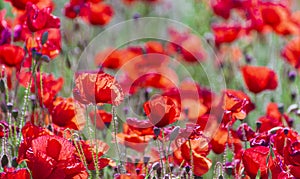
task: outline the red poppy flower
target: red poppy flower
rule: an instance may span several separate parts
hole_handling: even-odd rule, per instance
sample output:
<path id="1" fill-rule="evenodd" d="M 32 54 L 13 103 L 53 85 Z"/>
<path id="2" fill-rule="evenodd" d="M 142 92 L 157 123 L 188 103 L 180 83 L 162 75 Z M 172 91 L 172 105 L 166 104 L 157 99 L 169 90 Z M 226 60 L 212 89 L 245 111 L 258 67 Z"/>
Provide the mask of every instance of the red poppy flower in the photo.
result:
<path id="1" fill-rule="evenodd" d="M 98 104 L 107 103 L 115 105 L 119 105 L 122 101 L 124 96 L 122 91 L 119 85 L 116 81 L 114 77 L 101 71 L 97 73 L 95 72 L 82 72 L 75 74 L 75 86 L 73 90 L 74 98 L 83 104 Z"/>
<path id="2" fill-rule="evenodd" d="M 250 141 L 250 145 L 251 147 L 260 146 L 264 146 L 268 147 L 270 143 L 270 134 L 266 132 L 262 132 L 264 133 L 256 133 L 256 135 L 251 139 L 250 139 L 249 143 Z"/>
<path id="3" fill-rule="evenodd" d="M 145 52 L 148 53 L 152 53 L 165 54 L 165 50 L 163 44 L 159 42 L 155 41 L 147 41 L 149 42 L 145 43 Z"/>
<path id="4" fill-rule="evenodd" d="M 0 46 L 0 63 L 6 65 L 10 67 L 19 67 L 21 63 L 24 58 L 25 54 L 24 49 L 18 46 L 6 44 Z"/>
<path id="5" fill-rule="evenodd" d="M 226 145 L 226 143 L 228 143 L 228 147 L 233 148 L 234 148 L 234 151 L 236 154 L 239 153 L 242 148 L 241 141 L 238 136 L 236 132 L 237 131 L 231 130 L 230 133 L 230 137 L 231 135 L 230 139 L 229 136 L 227 128 L 224 127 L 220 127 L 214 135 L 211 141 L 212 150 L 217 154 L 220 154 L 224 152 Z"/>
<path id="6" fill-rule="evenodd" d="M 247 95 L 240 91 L 230 90 L 226 90 L 224 93 L 224 100 L 223 109 L 225 110 L 223 118 L 223 123 L 225 124 L 228 122 L 234 123 L 236 119 L 240 119 L 240 120 L 244 119 L 249 112 L 254 109 L 254 104 L 252 104 L 250 99 Z"/>
<path id="7" fill-rule="evenodd" d="M 295 131 L 288 128 L 280 128 L 276 133 L 276 134 L 271 136 L 271 140 L 274 145 L 274 151 L 282 156 L 284 156 L 284 150 L 288 148 L 285 148 L 286 144 L 286 140 L 288 139 L 293 142 L 296 142 L 298 137 L 298 133 Z"/>
<path id="8" fill-rule="evenodd" d="M 89 113 L 90 119 L 93 125 L 95 125 L 95 117 L 96 119 L 96 125 L 97 129 L 102 130 L 110 124 L 112 120 L 112 114 L 107 112 L 104 110 L 97 110 L 95 114 L 95 111 L 92 111 Z"/>
<path id="9" fill-rule="evenodd" d="M 240 140 L 243 141 L 248 141 L 254 137 L 255 137 L 255 133 L 251 127 L 246 123 L 242 123 L 238 128 L 237 130 L 237 134 Z"/>
<path id="10" fill-rule="evenodd" d="M 64 15 L 69 18 L 73 19 L 79 16 L 81 17 L 88 22 L 93 25 L 104 25 L 110 22 L 111 19 L 114 14 L 112 7 L 100 1 L 103 1 L 101 0 L 85 0 L 79 1 L 75 0 L 71 0 L 69 3 L 65 4 L 64 11 Z"/>
<path id="11" fill-rule="evenodd" d="M 157 127 L 164 127 L 175 122 L 179 117 L 180 115 L 180 110 L 177 105 L 176 101 L 169 97 L 165 96 L 157 96 L 150 100 L 145 103 L 144 104 L 144 109 L 147 116 L 150 120 L 153 125 Z"/>
<path id="12" fill-rule="evenodd" d="M 26 152 L 25 156 L 25 160 L 29 169 L 30 169 L 33 178 L 45 179 L 56 178 L 76 178 L 74 177 L 82 178 L 86 178 L 89 176 L 85 170 L 83 163 L 78 161 L 80 160 L 75 156 L 76 148 L 66 139 L 57 136 L 51 135 L 45 135 L 33 139 Z"/>
<path id="13" fill-rule="evenodd" d="M 87 19 L 90 24 L 95 25 L 104 25 L 110 22 L 111 19 L 114 14 L 112 7 L 104 3 L 96 3 L 98 4 L 93 3 L 89 3 L 88 5 L 87 12 Z"/>
<path id="14" fill-rule="evenodd" d="M 289 9 L 286 5 L 281 4 L 277 4 L 273 2 L 267 2 L 261 1 L 260 3 L 262 18 L 265 25 L 268 25 L 273 28 L 274 31 L 278 33 L 283 35 L 287 35 L 296 32 L 297 34 L 297 28 L 295 24 L 291 21 L 291 13 Z"/>
<path id="15" fill-rule="evenodd" d="M 199 62 L 205 60 L 206 54 L 204 48 L 203 50 L 201 39 L 197 36 L 189 32 L 179 32 L 174 29 L 169 29 L 168 34 L 169 32 L 170 38 L 170 42 L 167 46 L 167 53 L 172 55 L 177 54 L 181 57 L 181 59 L 187 62 Z"/>
<path id="16" fill-rule="evenodd" d="M 226 19 L 228 19 L 230 16 L 231 9 L 232 9 L 234 5 L 232 1 L 233 0 L 213 0 L 211 1 L 210 1 L 212 8 L 215 14 L 222 17 Z"/>
<path id="17" fill-rule="evenodd" d="M 299 178 L 300 176 L 299 172 L 295 172 L 298 170 L 296 169 L 300 169 L 300 140 L 292 141 L 292 140 L 288 138 L 286 142 L 286 145 L 283 151 L 284 153 L 283 155 L 285 160 L 285 164 L 291 167 L 293 171 L 290 173 L 293 175 L 297 178 Z"/>
<path id="18" fill-rule="evenodd" d="M 38 98 L 40 102 L 40 104 L 47 106 L 45 107 L 50 107 L 55 97 L 62 87 L 64 80 L 63 82 L 63 78 L 61 78 L 55 79 L 53 75 L 44 73 L 41 75 L 40 73 L 36 73 L 36 79 L 38 86 L 37 85 L 38 93 Z M 20 72 L 18 75 L 18 77 L 19 81 L 22 86 L 27 87 L 29 83 L 31 77 L 31 73 L 29 72 Z M 30 89 L 32 93 L 35 93 L 35 88 L 34 77 L 32 77 L 31 88 L 32 89 Z M 42 81 L 42 85 L 40 82 Z M 42 77 L 42 80 L 41 79 L 40 77 Z M 43 89 L 40 88 L 42 87 Z"/>
<path id="19" fill-rule="evenodd" d="M 198 137 L 188 141 L 184 138 L 185 142 L 180 146 L 180 148 L 174 151 L 174 159 L 178 165 L 180 165 L 185 162 L 187 162 L 187 164 L 191 166 L 193 164 L 193 173 L 197 176 L 201 176 L 206 173 L 207 173 L 210 168 L 212 164 L 211 160 L 205 157 L 206 156 L 207 156 L 210 150 L 210 146 L 208 141 L 206 138 L 202 137 Z M 190 155 L 190 151 L 192 151 L 192 156 Z M 191 156 L 192 158 L 194 160 L 191 160 Z M 191 143 L 191 147 L 190 149 L 190 145 Z"/>
<path id="20" fill-rule="evenodd" d="M 138 63 L 139 62 L 143 62 L 143 64 L 146 62 L 148 62 L 143 59 L 141 60 L 140 61 L 138 57 L 140 56 L 142 57 L 144 52 L 143 51 L 142 47 L 138 46 L 129 46 L 129 47 L 122 49 L 117 49 L 109 48 L 105 50 L 98 53 L 95 58 L 95 63 L 98 67 L 99 66 L 112 69 L 118 69 L 123 66 L 127 62 L 133 59 L 136 59 Z M 131 63 L 128 65 L 132 66 L 136 63 Z"/>
<path id="21" fill-rule="evenodd" d="M 5 1 L 11 2 L 12 6 L 19 10 L 25 10 L 27 2 L 28 3 L 36 4 L 39 8 L 47 7 L 51 7 L 53 6 L 53 2 L 50 0 L 7 0 Z"/>
<path id="22" fill-rule="evenodd" d="M 200 138 L 199 136 L 193 139 L 189 139 L 190 141 L 187 140 L 180 146 L 181 152 L 182 155 L 185 160 L 190 161 L 191 159 L 190 154 L 190 150 L 192 149 L 192 151 L 200 155 L 205 156 L 209 154 L 211 148 L 210 144 L 207 139 L 202 136 Z M 190 148 L 190 143 L 191 145 L 191 149 Z"/>
<path id="23" fill-rule="evenodd" d="M 174 87 L 177 81 L 177 76 L 173 70 L 169 68 L 163 68 L 165 69 L 163 73 L 163 74 L 159 71 L 163 70 L 161 67 L 157 73 L 155 72 L 149 72 L 144 75 L 138 77 L 138 79 L 137 79 L 131 83 L 130 90 L 129 88 L 128 92 L 125 86 L 125 91 L 130 93 L 128 94 L 133 94 L 137 92 L 139 89 L 144 88 L 151 87 L 164 90 L 169 88 Z M 122 81 L 122 88 L 124 83 L 130 84 L 130 83 Z"/>
<path id="24" fill-rule="evenodd" d="M 131 131 L 141 136 L 150 135 L 154 135 L 153 131 L 153 127 L 154 127 L 152 123 L 148 120 L 140 120 L 136 118 L 127 118 L 126 121 L 126 123 Z"/>
<path id="25" fill-rule="evenodd" d="M 127 147 L 128 147 L 136 151 L 141 153 L 145 151 L 146 147 L 147 147 L 150 140 L 151 139 L 153 138 L 153 135 L 151 135 L 141 136 L 132 132 L 133 133 L 128 134 L 124 133 L 118 133 L 117 136 L 118 139 L 120 143 L 121 143 Z"/>
<path id="26" fill-rule="evenodd" d="M 263 178 L 267 176 L 268 169 L 267 164 L 267 158 L 269 154 L 270 149 L 267 147 L 261 146 L 257 146 L 255 147 L 246 149 L 243 154 L 242 159 L 245 169 L 246 173 L 252 178 L 255 178 L 258 172 L 259 169 L 261 173 L 261 175 L 262 179 Z"/>
<path id="27" fill-rule="evenodd" d="M 124 52 L 126 50 L 120 49 L 122 50 L 117 49 L 110 48 L 106 49 L 105 50 L 98 53 L 95 58 L 95 65 L 100 66 L 106 68 L 112 69 L 116 69 L 120 68 L 123 64 L 123 60 Z"/>
<path id="28" fill-rule="evenodd" d="M 272 70 L 266 67 L 258 66 L 245 66 L 241 68 L 241 70 L 243 75 L 244 81 L 247 86 L 248 90 L 256 94 L 261 92 L 265 90 L 273 90 L 277 88 L 278 82 L 278 78 L 275 72 Z"/>
<path id="29" fill-rule="evenodd" d="M 299 59 L 300 53 L 300 38 L 296 38 L 292 40 L 284 47 L 284 48 L 281 53 L 285 60 L 289 63 L 295 68 L 299 70 L 300 70 L 300 57 Z"/>
<path id="30" fill-rule="evenodd" d="M 229 43 L 235 41 L 239 36 L 242 32 L 242 28 L 241 25 L 237 24 L 230 25 L 228 24 L 213 24 L 212 26 L 212 30 L 214 34 L 215 39 L 215 43 L 217 47 L 218 46 L 223 43 Z"/>
<path id="31" fill-rule="evenodd" d="M 199 119 L 204 115 L 210 111 L 212 99 L 214 95 L 210 90 L 200 86 L 200 85 L 191 80 L 183 80 L 185 81 L 181 82 L 178 88 L 177 87 L 168 89 L 163 93 L 163 96 L 168 96 L 177 101 L 177 104 L 181 107 L 182 116 L 183 118 L 187 118 L 191 121 L 195 121 Z M 206 126 L 201 126 L 204 127 Z"/>
<path id="32" fill-rule="evenodd" d="M 57 125 L 58 127 L 74 129 L 75 130 L 82 130 L 84 127 L 86 121 L 85 120 L 83 112 L 79 111 L 79 109 L 76 110 L 76 105 L 73 98 L 69 98 L 65 99 L 61 97 L 57 97 L 59 98 L 56 98 L 52 105 L 49 109 L 49 113 L 50 113 L 53 124 Z M 60 116 L 64 116 L 63 118 Z"/>
<path id="33" fill-rule="evenodd" d="M 259 129 L 259 132 L 265 132 L 275 127 L 279 127 L 283 126 L 282 120 L 285 119 L 286 119 L 287 116 L 281 114 L 276 103 L 269 103 L 267 107 L 266 115 L 259 118 L 258 121 L 259 123 L 260 121 L 261 125 Z"/>
<path id="34" fill-rule="evenodd" d="M 4 168 L 4 171 L 0 173 L 0 178 L 3 179 L 13 179 L 17 178 L 22 179 L 31 179 L 30 174 L 28 170 L 24 168 L 19 169 L 11 168 Z"/>
<path id="35" fill-rule="evenodd" d="M 29 3 L 26 5 L 26 9 L 27 19 L 26 24 L 32 33 L 37 31 L 46 29 L 51 28 L 59 28 L 60 26 L 60 19 L 57 17 L 51 14 L 51 8 L 47 7 L 40 10 L 35 4 Z"/>
<path id="36" fill-rule="evenodd" d="M 288 128 L 280 128 L 276 133 L 276 134 L 271 137 L 271 141 L 273 142 L 274 146 L 274 150 L 275 154 L 279 154 L 281 156 L 276 156 L 280 158 L 282 157 L 283 158 L 284 166 L 288 166 L 287 167 L 290 172 L 288 172 L 294 176 L 294 177 L 298 178 L 300 177 L 299 172 L 297 172 L 300 168 L 300 138 L 299 134 L 295 131 Z"/>
<path id="37" fill-rule="evenodd" d="M 111 159 L 101 157 L 109 150 L 109 146 L 105 143 L 99 140 L 95 141 L 80 141 L 81 144 L 78 145 L 82 145 L 82 148 L 87 165 L 89 170 L 95 170 L 95 165 L 94 156 L 96 156 L 96 152 L 98 152 L 98 169 L 100 170 L 107 166 L 109 164 L 110 160 Z M 80 156 L 80 154 L 76 154 L 78 155 L 79 158 Z"/>
<path id="38" fill-rule="evenodd" d="M 282 1 L 278 3 L 276 2 L 270 2 L 258 1 L 254 3 L 253 2 L 249 9 L 249 16 L 248 16 L 251 23 L 250 28 L 254 29 L 260 32 L 267 29 L 268 28 L 272 29 L 279 34 L 285 35 L 296 32 L 296 27 L 294 23 L 292 22 L 290 17 L 291 13 L 289 9 L 287 4 L 281 3 Z"/>
<path id="39" fill-rule="evenodd" d="M 21 131 L 23 136 L 23 139 L 19 147 L 18 154 L 18 160 L 19 164 L 22 160 L 25 160 L 26 151 L 27 151 L 31 144 L 31 141 L 34 139 L 40 137 L 38 136 L 49 135 L 53 135 L 51 132 L 44 128 L 36 126 L 29 122 L 27 122 L 23 127 Z"/>

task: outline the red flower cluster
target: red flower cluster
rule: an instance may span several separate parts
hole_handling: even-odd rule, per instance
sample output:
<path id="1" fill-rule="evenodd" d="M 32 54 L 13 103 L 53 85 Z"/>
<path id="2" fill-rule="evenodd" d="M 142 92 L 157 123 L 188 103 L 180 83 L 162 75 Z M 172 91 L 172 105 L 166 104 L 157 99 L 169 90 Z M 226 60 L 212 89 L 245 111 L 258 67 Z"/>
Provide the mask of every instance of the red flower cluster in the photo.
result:
<path id="1" fill-rule="evenodd" d="M 226 43 L 231 42 L 235 40 L 243 34 L 248 33 L 253 30 L 257 31 L 261 33 L 266 32 L 272 30 L 278 34 L 283 35 L 290 35 L 299 33 L 299 28 L 297 20 L 295 20 L 295 16 L 291 10 L 291 3 L 287 1 L 280 1 L 248 0 L 243 1 L 225 0 L 211 0 L 211 6 L 215 14 L 229 21 L 234 21 L 230 19 L 235 19 L 239 18 L 239 21 L 234 20 L 235 24 L 234 25 L 222 23 L 222 24 L 213 25 L 212 28 L 214 32 L 216 45 L 220 45 L 222 43 Z"/>
<path id="2" fill-rule="evenodd" d="M 88 22 L 93 25 L 105 25 L 110 22 L 111 19 L 114 14 L 114 12 L 111 6 L 106 4 L 100 0 L 71 0 L 69 3 L 65 4 L 64 13 L 65 16 L 69 18 L 73 19 L 79 16 Z"/>

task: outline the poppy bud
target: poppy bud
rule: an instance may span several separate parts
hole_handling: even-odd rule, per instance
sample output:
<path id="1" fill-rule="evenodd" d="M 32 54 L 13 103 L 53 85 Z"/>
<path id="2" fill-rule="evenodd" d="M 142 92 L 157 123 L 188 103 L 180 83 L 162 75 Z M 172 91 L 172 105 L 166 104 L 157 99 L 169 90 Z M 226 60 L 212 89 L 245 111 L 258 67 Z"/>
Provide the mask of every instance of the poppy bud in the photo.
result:
<path id="1" fill-rule="evenodd" d="M 123 110 L 126 116 L 127 114 L 128 116 L 129 111 L 128 107 L 124 107 Z"/>
<path id="2" fill-rule="evenodd" d="M 174 165 L 173 164 L 169 164 L 169 165 L 171 172 L 174 170 Z"/>
<path id="3" fill-rule="evenodd" d="M 139 163 L 140 159 L 135 159 L 135 165 L 136 167 Z"/>
<path id="4" fill-rule="evenodd" d="M 14 119 L 17 119 L 18 115 L 18 111 L 19 110 L 16 109 L 12 110 L 12 115 Z"/>
<path id="5" fill-rule="evenodd" d="M 289 118 L 288 123 L 289 127 L 292 127 L 294 123 L 294 119 L 293 118 Z"/>
<path id="6" fill-rule="evenodd" d="M 17 158 L 15 156 L 12 160 L 12 167 L 16 168 L 18 165 Z"/>
<path id="7" fill-rule="evenodd" d="M 259 130 L 262 124 L 259 120 L 258 122 L 257 120 L 256 125 L 257 130 Z"/>
<path id="8" fill-rule="evenodd" d="M 155 162 L 152 166 L 153 171 L 154 170 L 158 170 L 160 167 L 160 163 L 159 162 Z"/>
<path id="9" fill-rule="evenodd" d="M 118 173 L 118 168 L 116 166 L 114 169 L 115 174 L 116 173 Z"/>
<path id="10" fill-rule="evenodd" d="M 136 168 L 136 174 L 139 175 L 141 170 L 139 169 L 141 168 Z"/>
<path id="11" fill-rule="evenodd" d="M 295 71 L 291 71 L 288 73 L 288 77 L 290 82 L 294 82 L 297 75 Z"/>
<path id="12" fill-rule="evenodd" d="M 133 19 L 136 20 L 142 16 L 138 13 L 136 13 L 133 15 Z"/>
<path id="13" fill-rule="evenodd" d="M 223 179 L 224 178 L 221 174 L 218 178 L 219 179 Z"/>
<path id="14" fill-rule="evenodd" d="M 186 173 L 189 173 L 191 168 L 190 167 L 188 164 L 185 168 Z"/>
<path id="15" fill-rule="evenodd" d="M 10 113 L 12 112 L 13 104 L 11 103 L 7 103 L 7 108 Z"/>
<path id="16" fill-rule="evenodd" d="M 47 128 L 49 131 L 53 132 L 53 128 L 52 125 L 48 125 Z"/>
<path id="17" fill-rule="evenodd" d="M 144 165 L 147 165 L 150 159 L 150 157 L 145 156 L 143 159 Z"/>
<path id="18" fill-rule="evenodd" d="M 32 54 L 33 59 L 38 60 L 41 58 L 42 54 L 42 53 L 39 52 L 35 49 L 37 48 L 32 48 L 31 52 Z"/>
<path id="19" fill-rule="evenodd" d="M 0 79 L 0 89 L 1 93 L 5 93 L 5 84 L 3 79 Z"/>
<path id="20" fill-rule="evenodd" d="M 42 46 L 43 45 L 47 42 L 48 38 L 48 31 L 46 31 L 42 34 L 41 41 Z"/>
<path id="21" fill-rule="evenodd" d="M 284 128 L 284 130 L 283 131 L 285 135 L 288 135 L 289 129 L 288 128 Z"/>
<path id="22" fill-rule="evenodd" d="M 144 93 L 145 101 L 148 101 L 149 99 L 149 93 L 152 91 L 150 89 L 146 89 Z"/>
<path id="23" fill-rule="evenodd" d="M 229 176 L 233 175 L 233 165 L 232 167 L 231 163 L 227 163 L 225 169 L 225 170 L 228 176 L 229 174 Z M 220 177 L 220 176 L 219 175 L 219 177 Z"/>
<path id="24" fill-rule="evenodd" d="M 41 60 L 47 63 L 51 62 L 50 61 L 50 57 L 47 55 L 42 55 L 41 58 Z"/>
<path id="25" fill-rule="evenodd" d="M 285 113 L 284 112 L 284 104 L 280 103 L 279 105 L 278 103 L 278 109 L 281 114 Z"/>
<path id="26" fill-rule="evenodd" d="M 153 131 L 154 129 L 154 134 L 156 138 L 160 135 L 160 128 L 156 127 L 154 127 Z"/>
<path id="27" fill-rule="evenodd" d="M 1 161 L 1 165 L 3 168 L 7 166 L 9 161 L 8 162 L 8 158 L 7 155 L 3 155 Z"/>
<path id="28" fill-rule="evenodd" d="M 245 60 L 247 64 L 250 64 L 251 63 L 253 59 L 252 56 L 251 56 L 248 54 L 245 55 Z"/>
<path id="29" fill-rule="evenodd" d="M 156 170 L 158 178 L 160 178 L 162 173 L 162 167 L 159 166 Z"/>

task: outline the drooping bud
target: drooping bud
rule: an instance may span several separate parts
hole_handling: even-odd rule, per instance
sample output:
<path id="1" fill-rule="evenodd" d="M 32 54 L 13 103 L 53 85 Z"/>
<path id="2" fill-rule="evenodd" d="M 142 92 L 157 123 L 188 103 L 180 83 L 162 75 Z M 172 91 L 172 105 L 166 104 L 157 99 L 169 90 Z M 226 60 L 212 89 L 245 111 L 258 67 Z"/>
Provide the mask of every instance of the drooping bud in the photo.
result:
<path id="1" fill-rule="evenodd" d="M 1 165 L 3 168 L 7 166 L 9 161 L 8 160 L 8 159 L 7 155 L 4 154 L 1 159 Z"/>
<path id="2" fill-rule="evenodd" d="M 154 129 L 154 134 L 156 138 L 160 135 L 160 128 L 156 127 L 154 127 L 153 131 Z"/>
<path id="3" fill-rule="evenodd" d="M 297 75 L 295 71 L 291 71 L 288 73 L 288 77 L 290 82 L 294 82 L 295 80 Z"/>

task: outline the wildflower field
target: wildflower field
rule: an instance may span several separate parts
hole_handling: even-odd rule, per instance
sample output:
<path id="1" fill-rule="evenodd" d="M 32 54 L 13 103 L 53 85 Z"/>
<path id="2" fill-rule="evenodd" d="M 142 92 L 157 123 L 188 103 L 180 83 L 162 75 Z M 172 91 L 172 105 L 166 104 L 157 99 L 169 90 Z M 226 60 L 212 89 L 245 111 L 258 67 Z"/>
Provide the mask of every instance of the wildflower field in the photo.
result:
<path id="1" fill-rule="evenodd" d="M 300 179 L 300 1 L 296 0 L 0 0 L 0 179 L 172 179 L 226 178 L 239 179 Z"/>

